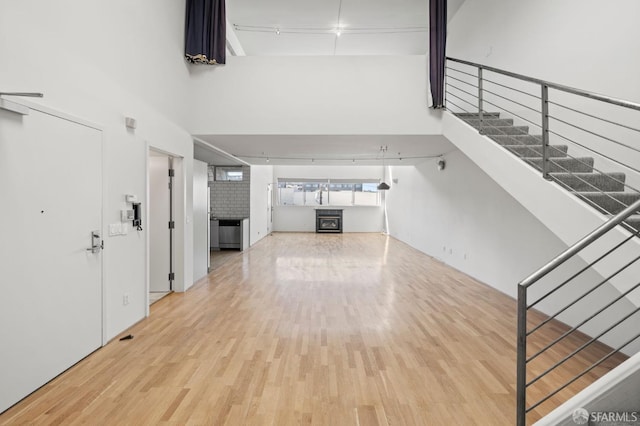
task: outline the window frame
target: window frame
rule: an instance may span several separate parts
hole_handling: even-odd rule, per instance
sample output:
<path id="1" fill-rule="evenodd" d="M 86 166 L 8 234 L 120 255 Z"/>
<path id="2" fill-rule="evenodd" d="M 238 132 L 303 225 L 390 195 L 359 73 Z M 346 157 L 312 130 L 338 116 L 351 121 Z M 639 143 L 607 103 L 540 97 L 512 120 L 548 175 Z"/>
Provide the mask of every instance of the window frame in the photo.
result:
<path id="1" fill-rule="evenodd" d="M 365 184 L 379 184 L 381 179 L 355 179 L 337 178 L 333 179 L 329 178 L 324 179 L 310 178 L 277 178 L 276 184 L 278 189 L 277 194 L 276 205 L 280 206 L 295 207 L 318 207 L 322 206 L 333 207 L 381 207 L 381 193 L 376 189 L 376 204 L 357 204 L 356 195 L 357 192 L 375 192 L 373 191 L 364 191 Z M 337 192 L 342 192 L 331 189 L 332 185 L 351 185 L 351 200 L 349 204 L 332 204 L 331 199 L 333 191 L 335 197 Z M 293 192 L 302 192 L 301 203 L 287 204 L 283 204 L 282 190 L 290 186 L 286 185 L 295 186 L 298 190 Z M 315 204 L 309 201 L 309 194 L 317 194 L 318 187 L 322 188 L 323 194 L 326 194 L 326 199 L 322 199 L 322 204 Z M 313 192 L 307 189 L 312 185 L 316 188 Z M 361 191 L 357 191 L 358 186 Z"/>
<path id="2" fill-rule="evenodd" d="M 214 170 L 213 175 L 214 181 L 219 182 L 244 182 L 244 170 L 243 166 L 214 166 Z M 228 178 L 229 172 L 237 172 L 240 171 L 240 179 Z M 218 171 L 223 171 L 225 176 L 228 177 L 225 179 L 219 178 Z"/>

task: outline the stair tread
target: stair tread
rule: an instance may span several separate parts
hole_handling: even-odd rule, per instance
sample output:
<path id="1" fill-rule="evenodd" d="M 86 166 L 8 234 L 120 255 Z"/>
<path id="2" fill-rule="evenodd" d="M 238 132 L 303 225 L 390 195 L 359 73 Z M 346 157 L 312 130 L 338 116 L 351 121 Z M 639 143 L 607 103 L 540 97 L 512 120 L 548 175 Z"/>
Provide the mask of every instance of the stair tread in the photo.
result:
<path id="1" fill-rule="evenodd" d="M 615 198 L 622 197 L 627 197 L 636 198 L 640 199 L 640 193 L 632 192 L 620 192 L 598 191 L 579 191 L 582 195 L 589 196 L 601 196 L 605 195 L 606 196 L 610 195 Z"/>
<path id="2" fill-rule="evenodd" d="M 534 135 L 523 134 L 505 135 L 500 134 L 498 135 L 486 135 L 491 139 L 501 145 L 509 144 L 512 145 L 541 145 L 542 143 L 541 137 L 538 137 Z"/>
<path id="3" fill-rule="evenodd" d="M 571 157 L 567 155 L 568 145 L 560 144 L 556 145 L 550 144 L 551 151 L 548 160 L 548 168 L 550 177 L 568 191 L 580 197 L 592 207 L 606 214 L 615 214 L 622 210 L 628 205 L 640 199 L 640 193 L 634 192 L 625 192 L 625 186 L 626 174 L 620 172 L 602 173 L 593 171 L 594 157 Z M 481 127 L 478 113 L 457 113 L 456 115 L 468 124 L 477 129 L 483 134 L 510 151 L 536 169 L 541 170 L 543 165 L 542 151 L 542 135 L 529 135 L 529 126 L 514 126 L 511 119 L 500 119 L 497 113 L 484 113 Z M 640 209 L 637 214 L 630 216 L 626 220 L 629 227 L 640 230 Z"/>
<path id="4" fill-rule="evenodd" d="M 459 117 L 474 117 L 479 116 L 479 113 L 476 113 L 465 112 L 461 113 L 455 113 L 453 114 Z M 490 116 L 495 117 L 499 117 L 501 113 L 497 112 L 483 112 L 483 117 Z"/>
<path id="5" fill-rule="evenodd" d="M 479 130 L 481 130 L 482 134 L 494 136 L 511 136 L 515 135 L 524 136 L 528 136 L 528 132 L 529 130 L 528 126 L 509 126 L 484 126 L 480 128 L 479 126 L 471 126 Z"/>
<path id="6" fill-rule="evenodd" d="M 513 126 L 513 119 L 509 119 L 497 118 L 490 117 L 488 118 L 483 118 L 482 123 L 486 124 L 482 127 L 490 126 L 491 127 L 508 127 Z M 479 118 L 466 118 L 463 120 L 475 127 L 480 127 L 481 122 Z"/>
<path id="7" fill-rule="evenodd" d="M 593 171 L 593 167 L 594 161 L 593 157 L 553 157 L 548 159 L 548 172 L 584 172 L 588 173 Z M 541 171 L 543 164 L 543 159 L 540 157 L 519 157 Z"/>
<path id="8" fill-rule="evenodd" d="M 518 156 L 521 157 L 526 156 L 530 158 L 542 158 L 542 145 L 524 144 L 517 145 L 501 145 L 508 149 Z M 551 148 L 548 153 L 551 158 L 563 158 L 567 156 L 568 149 L 568 145 L 556 145 Z"/>
<path id="9" fill-rule="evenodd" d="M 576 172 L 572 173 L 564 172 L 551 172 L 549 177 L 571 192 L 597 191 L 614 192 L 623 192 L 625 189 L 626 174 L 618 172 L 608 173 L 592 172 L 588 173 L 584 172 Z"/>
<path id="10" fill-rule="evenodd" d="M 553 172 L 549 174 L 551 174 L 555 176 L 578 176 L 582 177 L 589 176 L 594 176 L 603 177 L 616 176 L 625 177 L 625 174 L 621 172 L 598 173 L 574 172 L 576 173 L 558 172 Z"/>
<path id="11" fill-rule="evenodd" d="M 578 160 L 582 161 L 584 160 L 593 162 L 592 161 L 594 160 L 593 157 L 568 157 L 564 158 L 554 158 L 549 160 L 552 161 L 571 161 L 573 160 L 578 161 Z M 540 157 L 522 157 L 523 159 L 528 160 L 539 160 L 542 158 Z M 558 172 L 554 172 L 552 173 L 556 173 Z M 587 172 L 583 172 L 581 173 L 585 173 Z"/>

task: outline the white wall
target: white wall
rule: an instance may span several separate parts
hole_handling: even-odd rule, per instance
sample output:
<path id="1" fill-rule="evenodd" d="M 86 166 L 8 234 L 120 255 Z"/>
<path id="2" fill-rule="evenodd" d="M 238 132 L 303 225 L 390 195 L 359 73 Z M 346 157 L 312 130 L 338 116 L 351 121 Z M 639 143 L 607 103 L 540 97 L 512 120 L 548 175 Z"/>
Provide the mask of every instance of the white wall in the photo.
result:
<path id="1" fill-rule="evenodd" d="M 348 179 L 383 179 L 383 166 L 274 166 L 274 183 L 279 178 L 326 178 L 337 179 L 341 178 Z M 281 232 L 315 232 L 315 206 L 279 206 L 274 203 L 274 217 L 273 230 Z M 384 207 L 380 206 L 355 206 L 335 207 L 343 209 L 343 232 L 379 232 L 383 231 Z M 277 193 L 277 187 L 273 190 Z M 321 208 L 329 208 L 327 205 Z"/>
<path id="2" fill-rule="evenodd" d="M 389 231 L 391 235 L 428 254 L 512 296 L 516 296 L 516 284 L 566 247 L 541 223 L 502 189 L 460 151 L 455 151 L 445 156 L 446 166 L 444 171 L 437 171 L 436 160 L 429 160 L 417 166 L 391 166 L 391 178 L 397 181 L 386 194 Z"/>
<path id="3" fill-rule="evenodd" d="M 640 28 L 637 23 L 640 12 L 640 2 L 633 0 L 621 0 L 607 5 L 595 0 L 566 0 L 561 2 L 550 0 L 477 0 L 465 2 L 449 24 L 447 55 L 602 94 L 640 103 L 640 57 L 637 53 Z M 552 119 L 550 124 L 553 131 L 616 159 L 637 169 L 640 162 L 640 154 Z M 627 110 L 567 94 L 550 89 L 550 100 L 604 118 L 635 127 L 640 117 L 640 112 Z M 612 139 L 637 147 L 639 133 L 579 115 L 553 105 L 549 108 L 551 115 Z M 614 165 L 605 158 L 596 158 L 596 167 L 603 171 L 622 171 L 627 173 L 627 183 L 640 190 L 640 175 L 627 168 Z M 540 125 L 540 115 L 495 97 L 495 103 Z M 521 88 L 539 95 L 539 88 L 528 85 L 522 85 L 510 80 L 507 85 Z M 540 102 L 524 96 L 516 99 L 540 111 Z M 589 153 L 569 142 L 569 154 L 575 156 Z M 505 95 L 505 89 L 488 84 L 484 87 Z M 551 143 L 567 143 L 567 141 L 552 134 Z M 498 75 L 485 73 L 486 78 L 505 82 Z M 470 106 L 453 98 L 453 102 L 467 108 Z M 540 134 L 539 128 L 532 126 L 533 132 Z M 458 68 L 468 71 L 464 66 L 454 65 Z M 515 93 L 507 90 L 509 98 Z M 450 72 L 459 79 L 460 74 Z M 455 82 L 459 87 L 466 85 Z M 494 106 L 486 107 L 496 110 Z"/>
<path id="4" fill-rule="evenodd" d="M 417 166 L 391 167 L 391 177 L 398 180 L 386 194 L 389 231 L 390 235 L 515 298 L 518 283 L 568 247 L 564 243 L 459 150 L 445 155 L 446 167 L 444 171 L 437 171 L 436 160 L 429 160 Z M 557 293 L 550 301 L 541 303 L 537 308 L 547 313 L 555 313 L 570 298 L 580 294 L 602 280 L 600 274 L 590 270 L 578 280 Z M 591 314 L 594 306 L 602 305 L 601 300 L 613 300 L 620 292 L 607 284 L 558 318 L 569 324 L 575 324 Z M 602 324 L 611 324 L 634 308 L 630 301 L 622 299 L 612 311 L 602 314 L 602 322 L 590 323 L 580 330 L 595 336 L 602 328 Z M 609 344 L 619 344 L 630 330 L 631 325 L 601 339 Z M 562 272 L 567 276 L 587 264 L 580 259 L 573 259 Z M 531 297 L 537 297 L 549 290 L 552 282 L 541 282 Z"/>
<path id="5" fill-rule="evenodd" d="M 476 0 L 465 2 L 451 21 L 448 28 L 447 55 L 485 64 L 558 83 L 640 102 L 640 82 L 637 77 L 640 72 L 640 56 L 636 54 L 640 32 L 637 19 L 640 14 L 640 3 L 634 0 L 621 0 L 606 5 L 596 0 L 565 0 L 560 2 L 552 0 Z"/>
<path id="6" fill-rule="evenodd" d="M 441 134 L 439 112 L 428 109 L 427 90 L 427 64 L 425 56 L 396 56 L 392 57 L 362 56 L 282 57 L 246 56 L 242 57 L 228 57 L 226 66 L 213 69 L 202 69 L 194 73 L 192 83 L 194 114 L 191 127 L 194 134 L 340 134 L 344 135 L 365 134 Z"/>
<path id="7" fill-rule="evenodd" d="M 192 232 L 191 215 L 193 142 L 189 134 L 181 126 L 186 120 L 188 69 L 182 58 L 182 48 L 184 17 L 183 2 L 145 0 L 133 3 L 122 0 L 99 2 L 11 0 L 0 3 L 0 52 L 5 59 L 0 64 L 0 79 L 4 91 L 43 91 L 46 97 L 37 102 L 104 126 L 104 147 L 106 182 L 104 234 L 108 235 L 108 224 L 120 222 L 119 210 L 125 207 L 124 194 L 137 194 L 141 200 L 145 200 L 147 150 L 149 146 L 182 158 L 182 167 L 177 180 L 183 208 L 176 213 L 178 245 L 176 256 L 183 264 L 177 271 L 176 288 L 186 288 L 192 281 Z M 126 237 L 106 238 L 104 258 L 106 297 L 106 320 L 107 338 L 111 338 L 146 315 L 146 231 L 129 233 Z M 124 116 L 130 116 L 138 119 L 138 128 L 133 132 L 125 130 Z M 124 307 L 122 300 L 123 293 L 130 294 L 130 304 Z"/>
<path id="8" fill-rule="evenodd" d="M 208 166 L 205 162 L 194 160 L 193 185 L 193 281 L 195 282 L 207 275 L 208 271 L 209 247 L 209 226 L 208 203 L 209 192 L 208 183 Z"/>
<path id="9" fill-rule="evenodd" d="M 269 234 L 268 225 L 268 216 L 270 213 L 268 210 L 268 186 L 272 184 L 274 180 L 273 175 L 273 166 L 251 166 L 251 173 L 250 200 L 250 245 L 254 244 Z"/>

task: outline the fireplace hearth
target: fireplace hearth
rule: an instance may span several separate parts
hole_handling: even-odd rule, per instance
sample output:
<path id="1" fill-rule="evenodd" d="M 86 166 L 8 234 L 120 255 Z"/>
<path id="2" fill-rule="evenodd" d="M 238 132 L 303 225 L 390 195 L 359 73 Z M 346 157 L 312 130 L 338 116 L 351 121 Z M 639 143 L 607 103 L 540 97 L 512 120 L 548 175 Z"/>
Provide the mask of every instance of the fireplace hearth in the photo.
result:
<path id="1" fill-rule="evenodd" d="M 342 228 L 343 210 L 341 209 L 316 209 L 316 233 L 341 233 L 343 232 Z"/>

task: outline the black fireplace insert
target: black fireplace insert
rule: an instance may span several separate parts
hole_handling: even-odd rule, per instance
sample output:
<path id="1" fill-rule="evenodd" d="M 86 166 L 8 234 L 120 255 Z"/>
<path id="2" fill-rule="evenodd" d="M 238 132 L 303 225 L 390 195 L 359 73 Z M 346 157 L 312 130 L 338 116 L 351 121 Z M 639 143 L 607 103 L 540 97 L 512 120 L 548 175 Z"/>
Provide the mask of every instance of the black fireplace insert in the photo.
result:
<path id="1" fill-rule="evenodd" d="M 342 209 L 316 209 L 316 233 L 342 233 L 343 231 L 342 227 L 343 211 Z"/>

